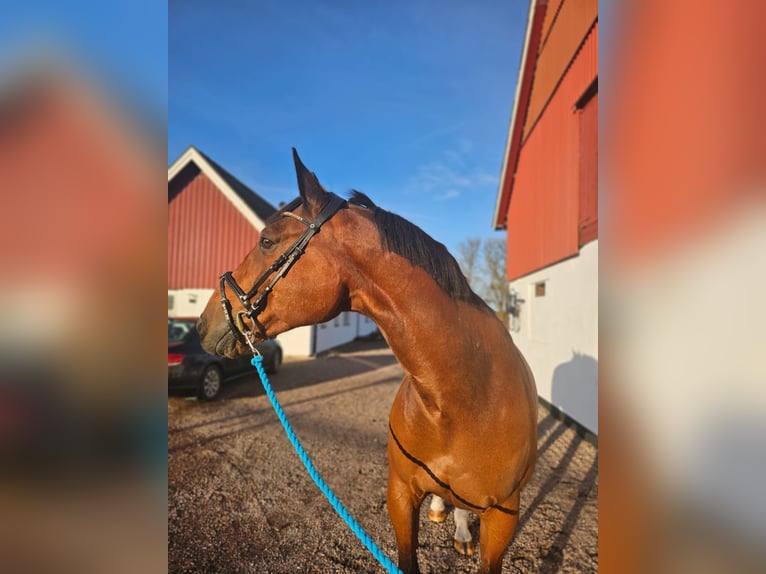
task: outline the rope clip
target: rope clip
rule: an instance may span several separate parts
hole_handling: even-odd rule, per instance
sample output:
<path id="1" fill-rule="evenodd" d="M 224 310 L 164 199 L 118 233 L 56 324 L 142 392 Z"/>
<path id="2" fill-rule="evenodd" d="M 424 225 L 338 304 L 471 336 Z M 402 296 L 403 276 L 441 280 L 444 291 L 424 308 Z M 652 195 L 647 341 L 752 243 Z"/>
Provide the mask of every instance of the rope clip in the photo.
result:
<path id="1" fill-rule="evenodd" d="M 255 358 L 261 357 L 261 354 L 255 346 L 251 338 L 252 334 L 253 336 L 253 331 L 244 331 L 245 340 L 253 354 Z"/>

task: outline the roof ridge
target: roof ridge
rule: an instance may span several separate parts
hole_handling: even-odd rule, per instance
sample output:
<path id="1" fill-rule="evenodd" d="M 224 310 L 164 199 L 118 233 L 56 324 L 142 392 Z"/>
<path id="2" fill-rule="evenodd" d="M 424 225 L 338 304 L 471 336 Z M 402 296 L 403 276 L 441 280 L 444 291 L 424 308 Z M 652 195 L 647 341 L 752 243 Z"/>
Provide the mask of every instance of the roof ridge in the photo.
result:
<path id="1" fill-rule="evenodd" d="M 210 166 L 253 211 L 263 221 L 277 211 L 277 208 L 231 173 L 197 147 L 193 145 L 189 148 L 193 148 Z"/>

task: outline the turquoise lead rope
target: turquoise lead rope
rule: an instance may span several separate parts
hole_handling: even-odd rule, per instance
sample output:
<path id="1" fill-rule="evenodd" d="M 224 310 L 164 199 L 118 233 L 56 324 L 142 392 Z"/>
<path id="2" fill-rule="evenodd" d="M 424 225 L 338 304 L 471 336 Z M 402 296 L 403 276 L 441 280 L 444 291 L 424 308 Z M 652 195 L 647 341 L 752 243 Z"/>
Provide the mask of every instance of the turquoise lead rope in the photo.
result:
<path id="1" fill-rule="evenodd" d="M 257 354 L 251 359 L 251 364 L 256 368 L 265 391 L 290 441 L 300 458 L 308 473 L 339 515 L 389 574 L 402 574 L 398 568 L 381 550 L 342 504 L 318 472 L 299 441 L 287 419 L 276 396 L 271 387 L 262 364 L 263 357 Z"/>

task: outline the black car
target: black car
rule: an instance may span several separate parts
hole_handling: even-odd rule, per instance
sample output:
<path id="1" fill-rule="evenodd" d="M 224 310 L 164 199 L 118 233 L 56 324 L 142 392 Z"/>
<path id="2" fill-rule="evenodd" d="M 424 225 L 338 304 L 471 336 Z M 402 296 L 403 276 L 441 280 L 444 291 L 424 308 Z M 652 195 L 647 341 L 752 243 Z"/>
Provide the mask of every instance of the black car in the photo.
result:
<path id="1" fill-rule="evenodd" d="M 228 359 L 209 354 L 202 349 L 198 333 L 195 326 L 197 320 L 193 318 L 168 318 L 168 389 L 186 389 L 196 391 L 197 397 L 204 400 L 214 400 L 219 393 L 223 381 L 235 375 L 255 372 L 250 362 L 250 354 L 236 359 Z M 263 356 L 263 366 L 268 373 L 275 373 L 282 361 L 282 349 L 278 342 L 272 339 L 255 345 L 257 349 Z"/>

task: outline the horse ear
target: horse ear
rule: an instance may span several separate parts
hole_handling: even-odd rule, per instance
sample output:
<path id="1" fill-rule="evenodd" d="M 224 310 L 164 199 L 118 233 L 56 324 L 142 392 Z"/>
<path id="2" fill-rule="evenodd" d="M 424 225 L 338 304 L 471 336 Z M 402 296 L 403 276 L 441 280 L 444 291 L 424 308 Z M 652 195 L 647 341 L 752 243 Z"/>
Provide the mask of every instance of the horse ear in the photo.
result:
<path id="1" fill-rule="evenodd" d="M 308 170 L 301 160 L 295 148 L 292 148 L 300 195 L 303 200 L 305 206 L 312 216 L 316 216 L 326 202 L 327 191 L 321 185 L 316 175 L 312 172 Z"/>

